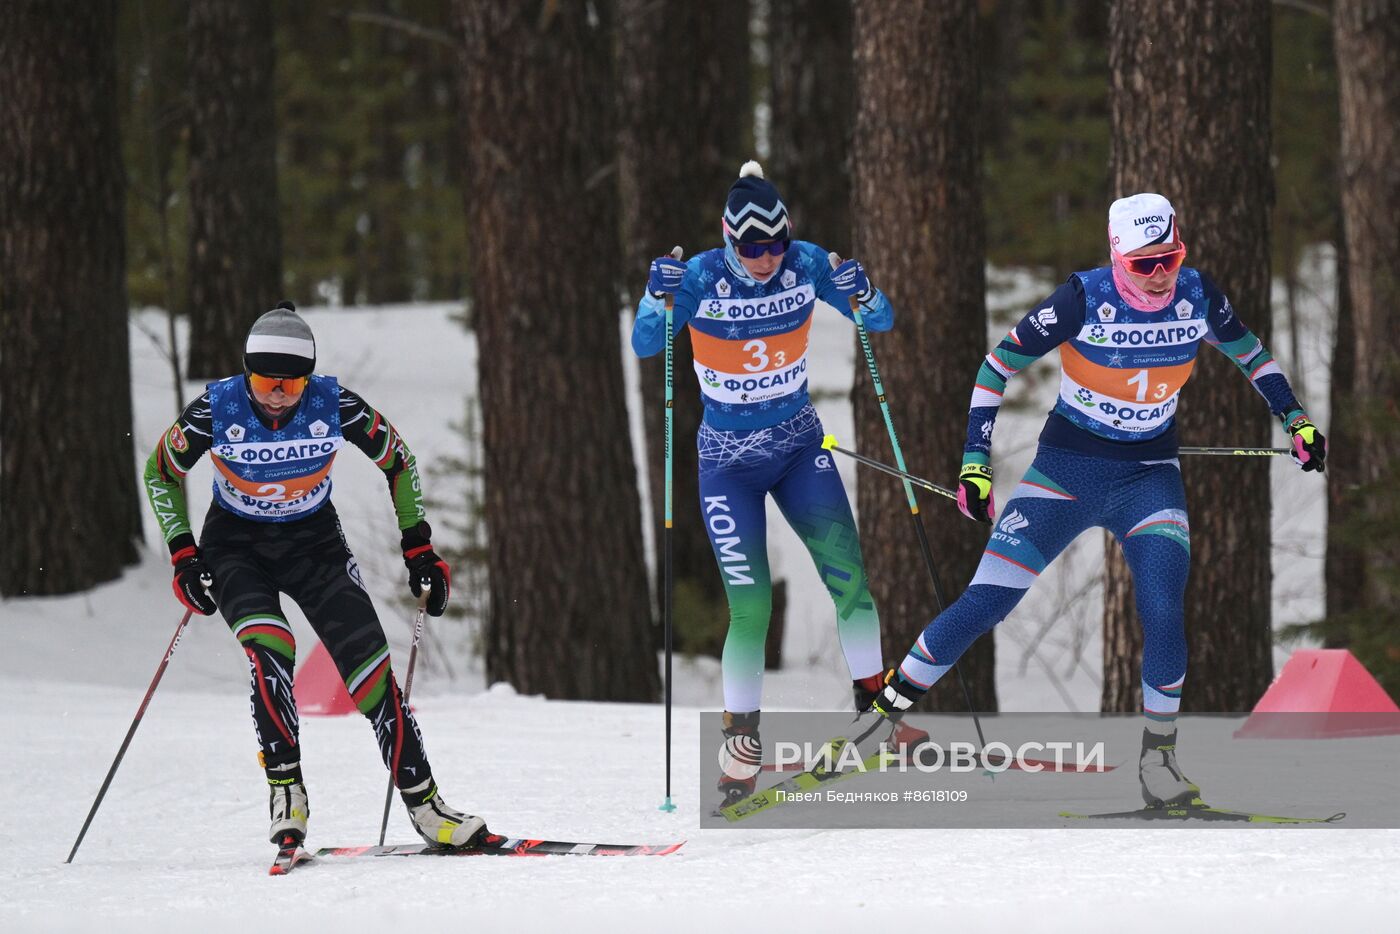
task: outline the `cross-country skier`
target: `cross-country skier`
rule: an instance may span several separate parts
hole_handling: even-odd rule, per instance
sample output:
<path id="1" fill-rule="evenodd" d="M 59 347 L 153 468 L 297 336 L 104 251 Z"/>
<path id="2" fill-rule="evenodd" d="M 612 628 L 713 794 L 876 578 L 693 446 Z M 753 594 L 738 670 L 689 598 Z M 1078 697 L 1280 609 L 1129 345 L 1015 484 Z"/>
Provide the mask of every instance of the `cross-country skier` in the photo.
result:
<path id="1" fill-rule="evenodd" d="M 857 710 L 866 709 L 881 686 L 880 623 L 869 589 L 852 511 L 830 453 L 822 449 L 823 427 L 808 397 L 808 334 L 818 299 L 850 318 L 849 299 L 859 301 L 866 326 L 877 332 L 893 327 L 893 308 L 855 259 L 830 269 L 827 250 L 794 238 L 785 205 L 757 162 L 749 161 L 729 190 L 722 222 L 724 246 L 701 253 L 684 263 L 667 256 L 653 261 L 632 332 L 632 349 L 643 358 L 661 351 L 665 341 L 664 298 L 674 294 L 673 334 L 688 324 L 704 412 L 698 435 L 700 508 L 723 581 L 731 614 L 722 660 L 725 706 L 720 790 L 728 804 L 753 792 L 763 757 L 759 726 L 765 639 L 771 615 L 772 587 L 766 545 L 765 499 L 770 494 L 806 546 L 836 606 L 838 632 L 853 683 Z M 926 736 L 906 726 L 902 739 L 911 743 Z"/>
<path id="2" fill-rule="evenodd" d="M 1199 788 L 1186 778 L 1175 760 L 1176 722 L 1186 671 L 1183 599 L 1189 564 L 1189 533 L 1174 419 L 1180 390 L 1189 377 L 1202 340 L 1226 354 L 1248 378 L 1289 432 L 1294 458 L 1306 472 L 1323 470 L 1328 444 L 1294 396 L 1284 375 L 1260 340 L 1246 328 L 1217 286 L 1197 269 L 1183 266 L 1186 251 L 1171 203 L 1160 194 L 1144 193 L 1114 201 L 1108 213 L 1111 265 L 1074 274 L 1013 329 L 984 360 L 976 377 L 959 486 L 959 508 L 983 523 L 995 520 L 990 457 L 993 425 L 1009 379 L 1058 346 L 1062 369 L 1059 397 L 1041 433 L 1036 457 L 1003 510 L 968 590 L 926 627 L 872 706 L 895 720 L 941 678 L 974 640 L 1006 617 L 1049 563 L 1085 529 L 1096 526 L 1110 530 L 1121 545 L 1134 582 L 1144 641 L 1141 671 L 1145 718 L 1139 769 L 1143 799 L 1150 807 L 1199 801 Z"/>
<path id="3" fill-rule="evenodd" d="M 397 518 L 410 589 L 419 597 L 423 580 L 431 583 L 425 610 L 434 617 L 443 614 L 450 593 L 450 569 L 432 548 L 414 456 L 390 422 L 331 376 L 313 375 L 316 359 L 314 335 L 290 302 L 283 302 L 254 322 L 245 342 L 244 373 L 211 383 L 161 438 L 147 463 L 143 480 L 173 560 L 175 594 L 186 607 L 206 616 L 218 609 L 247 654 L 251 671 L 251 704 L 262 764 L 270 787 L 271 840 L 281 846 L 304 840 L 310 811 L 301 768 L 297 709 L 293 694 L 294 636 L 279 604 L 279 592 L 298 603 L 332 658 L 359 710 L 367 717 L 417 832 L 431 844 L 466 846 L 485 830 L 483 820 L 448 807 L 438 792 L 415 717 L 404 701 L 391 669 L 386 638 L 330 500 L 332 460 L 347 440 L 383 470 Z M 214 496 L 197 545 L 189 524 L 180 481 L 207 451 L 215 465 Z M 206 572 L 214 581 L 209 592 L 198 583 Z"/>

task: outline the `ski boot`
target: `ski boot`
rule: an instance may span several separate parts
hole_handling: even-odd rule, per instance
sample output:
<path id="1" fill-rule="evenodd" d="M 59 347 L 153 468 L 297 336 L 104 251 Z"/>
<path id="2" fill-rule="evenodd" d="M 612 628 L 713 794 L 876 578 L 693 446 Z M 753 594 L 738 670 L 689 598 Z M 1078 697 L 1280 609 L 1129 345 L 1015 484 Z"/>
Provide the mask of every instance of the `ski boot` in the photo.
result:
<path id="1" fill-rule="evenodd" d="M 763 757 L 762 744 L 758 729 L 760 712 L 734 714 L 725 711 L 723 733 L 725 740 L 719 754 L 721 772 L 717 787 L 723 798 L 721 807 L 728 806 L 754 793 Z"/>
<path id="2" fill-rule="evenodd" d="M 853 681 L 853 698 L 855 711 L 859 714 L 870 710 L 873 702 L 883 689 L 885 683 L 886 673 L 882 671 L 864 678 Z"/>
<path id="3" fill-rule="evenodd" d="M 408 789 L 401 789 L 400 793 L 407 807 L 414 828 L 427 843 L 437 846 L 456 848 L 467 848 L 478 842 L 478 838 L 488 833 L 484 820 L 478 817 L 465 814 L 446 805 L 440 796 L 436 785 L 431 777 L 425 781 Z"/>
<path id="4" fill-rule="evenodd" d="M 286 764 L 270 766 L 266 769 L 270 793 L 269 807 L 271 823 L 269 834 L 270 842 L 283 846 L 290 835 L 298 845 L 305 839 L 310 806 L 298 761 Z"/>
<path id="5" fill-rule="evenodd" d="M 1155 733 L 1145 727 L 1142 738 L 1142 747 L 1139 764 L 1139 775 L 1142 797 L 1147 806 L 1153 808 L 1204 806 L 1204 802 L 1200 799 L 1200 789 L 1185 776 L 1175 760 L 1177 732 L 1174 726 L 1169 734 Z"/>
<path id="6" fill-rule="evenodd" d="M 893 755 L 907 761 L 918 747 L 930 741 L 929 733 L 903 721 L 903 712 L 921 697 L 922 693 L 900 677 L 894 668 L 882 675 L 877 674 L 853 683 L 857 713 L 873 710 L 891 722 L 893 728 L 883 741 L 884 747 Z"/>

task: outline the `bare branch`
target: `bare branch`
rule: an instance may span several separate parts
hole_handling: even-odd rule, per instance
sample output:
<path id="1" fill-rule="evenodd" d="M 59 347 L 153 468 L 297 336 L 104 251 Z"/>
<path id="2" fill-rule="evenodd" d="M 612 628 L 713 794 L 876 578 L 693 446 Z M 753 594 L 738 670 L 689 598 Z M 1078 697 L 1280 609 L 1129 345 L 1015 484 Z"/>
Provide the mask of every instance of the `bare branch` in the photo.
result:
<path id="1" fill-rule="evenodd" d="M 363 22 L 397 30 L 409 35 L 455 50 L 458 45 L 457 40 L 448 32 L 424 26 L 413 21 L 389 15 L 367 12 L 350 12 L 343 14 L 348 20 Z"/>
<path id="2" fill-rule="evenodd" d="M 1331 12 L 1326 5 L 1308 0 L 1271 0 L 1275 5 L 1292 8 L 1321 17 L 1330 21 L 1331 17 Z"/>

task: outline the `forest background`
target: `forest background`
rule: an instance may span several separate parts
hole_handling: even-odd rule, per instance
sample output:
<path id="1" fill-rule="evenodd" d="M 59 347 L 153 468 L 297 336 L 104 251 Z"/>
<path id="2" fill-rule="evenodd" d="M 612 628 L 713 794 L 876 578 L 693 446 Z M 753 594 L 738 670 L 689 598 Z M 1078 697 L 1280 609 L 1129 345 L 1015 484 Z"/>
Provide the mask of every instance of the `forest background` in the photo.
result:
<path id="1" fill-rule="evenodd" d="M 743 160 L 758 156 L 791 205 L 799 235 L 862 260 L 902 313 L 898 330 L 874 343 L 911 466 L 942 483 L 955 476 L 971 375 L 986 348 L 988 268 L 1058 278 L 1104 262 L 1104 209 L 1113 196 L 1155 188 L 1176 202 L 1192 251 L 1267 343 L 1275 315 L 1295 345 L 1271 347 L 1285 367 L 1298 357 L 1300 297 L 1317 295 L 1306 258 L 1321 249 L 1334 257 L 1330 441 L 1325 616 L 1290 634 L 1271 625 L 1267 464 L 1220 457 L 1184 464 L 1193 523 L 1191 709 L 1247 710 L 1271 681 L 1274 638 L 1303 635 L 1355 652 L 1393 695 L 1400 695 L 1400 423 L 1395 319 L 1400 315 L 1400 4 L 1391 1 L 1061 0 L 611 2 L 431 0 L 104 0 L 78 5 L 19 0 L 0 24 L 0 228 L 0 541 L 0 593 L 7 597 L 73 593 L 112 579 L 136 560 L 144 505 L 131 438 L 128 315 L 154 305 L 189 324 L 188 354 L 170 353 L 172 384 L 237 373 L 247 324 L 279 299 L 332 306 L 454 300 L 480 345 L 479 420 L 480 532 L 456 558 L 478 573 L 487 678 L 553 697 L 653 700 L 659 693 L 659 561 L 644 555 L 643 502 L 660 503 L 661 409 L 648 407 L 645 470 L 636 472 L 626 420 L 616 319 L 638 296 L 648 260 L 678 242 L 690 253 L 717 244 L 721 198 Z M 934 607 L 897 484 L 862 473 L 857 506 L 877 601 L 887 618 L 916 618 Z M 1181 408 L 1182 431 L 1198 443 L 1265 445 L 1280 438 L 1258 399 L 1224 360 L 1204 360 Z M 708 543 L 698 522 L 676 528 L 676 641 L 682 652 L 716 654 L 728 615 Z M 1105 568 L 1103 709 L 1137 709 L 1137 627 L 1128 578 L 1111 542 Z M 970 579 L 986 530 L 944 521 L 930 540 L 948 600 Z M 682 392 L 677 414 L 677 508 L 694 501 L 694 393 Z M 857 447 L 880 453 L 889 445 L 863 363 L 853 373 Z M 961 665 L 975 706 L 996 709 L 991 639 L 980 640 Z M 962 708 L 962 692 L 952 683 L 930 693 L 931 707 Z M 660 398 L 660 362 L 643 365 L 644 399 Z M 688 388 L 688 346 L 679 341 L 676 384 Z M 909 634 L 886 632 L 888 657 L 903 653 Z M 625 534 L 596 536 L 601 517 Z"/>

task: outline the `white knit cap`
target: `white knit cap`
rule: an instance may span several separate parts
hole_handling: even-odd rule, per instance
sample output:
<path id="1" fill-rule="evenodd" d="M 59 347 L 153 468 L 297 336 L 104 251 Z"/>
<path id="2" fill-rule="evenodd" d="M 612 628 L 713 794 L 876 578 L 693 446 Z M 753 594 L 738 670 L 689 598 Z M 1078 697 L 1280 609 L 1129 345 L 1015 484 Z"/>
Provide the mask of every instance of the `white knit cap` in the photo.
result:
<path id="1" fill-rule="evenodd" d="M 1170 202 L 1162 195 L 1148 192 L 1136 194 L 1113 201 L 1108 213 L 1110 246 L 1121 255 L 1149 245 L 1175 242 L 1177 235 L 1174 210 Z"/>

